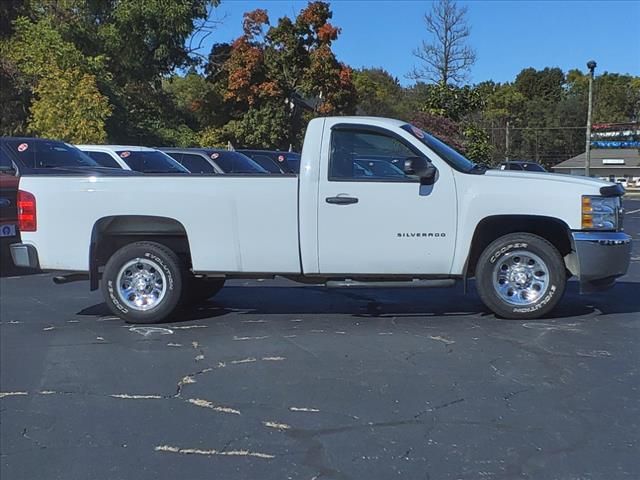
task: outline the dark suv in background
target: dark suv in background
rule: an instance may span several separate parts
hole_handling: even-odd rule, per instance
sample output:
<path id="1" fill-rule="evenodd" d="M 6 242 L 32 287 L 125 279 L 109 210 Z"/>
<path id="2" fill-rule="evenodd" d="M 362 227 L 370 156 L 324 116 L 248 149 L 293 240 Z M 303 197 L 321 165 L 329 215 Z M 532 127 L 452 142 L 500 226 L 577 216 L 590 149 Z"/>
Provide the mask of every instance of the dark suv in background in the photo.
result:
<path id="1" fill-rule="evenodd" d="M 173 158 L 192 173 L 213 174 L 266 174 L 270 172 L 262 167 L 250 158 L 240 152 L 219 149 L 199 148 L 190 148 L 164 147 L 159 149 Z"/>
<path id="2" fill-rule="evenodd" d="M 544 172 L 548 171 L 540 164 L 534 162 L 520 161 L 506 161 L 501 163 L 497 169 L 504 170 L 528 171 L 535 172 Z"/>
<path id="3" fill-rule="evenodd" d="M 7 153 L 0 148 L 0 269 L 4 269 L 13 265 L 10 259 L 9 244 L 20 242 L 18 230 L 17 209 L 18 178 L 15 174 L 15 168 Z"/>
<path id="4" fill-rule="evenodd" d="M 41 138 L 21 137 L 0 137 L 0 149 L 7 158 L 15 172 L 19 175 L 27 174 L 76 175 L 130 175 L 139 173 L 120 169 L 103 167 L 86 154 L 74 146 L 61 141 Z"/>
<path id="5" fill-rule="evenodd" d="M 299 173 L 301 154 L 294 152 L 289 152 L 262 150 L 240 149 L 238 151 L 248 156 L 272 173 Z"/>

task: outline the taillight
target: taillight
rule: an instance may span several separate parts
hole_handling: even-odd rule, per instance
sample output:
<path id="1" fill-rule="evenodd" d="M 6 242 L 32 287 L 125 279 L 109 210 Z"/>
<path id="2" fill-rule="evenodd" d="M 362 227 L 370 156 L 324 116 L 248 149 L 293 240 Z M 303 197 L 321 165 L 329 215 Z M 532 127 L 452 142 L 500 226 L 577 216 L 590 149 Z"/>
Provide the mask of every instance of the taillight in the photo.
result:
<path id="1" fill-rule="evenodd" d="M 18 190 L 17 201 L 18 227 L 21 232 L 35 232 L 37 229 L 36 204 L 36 200 L 34 195 L 26 191 Z"/>

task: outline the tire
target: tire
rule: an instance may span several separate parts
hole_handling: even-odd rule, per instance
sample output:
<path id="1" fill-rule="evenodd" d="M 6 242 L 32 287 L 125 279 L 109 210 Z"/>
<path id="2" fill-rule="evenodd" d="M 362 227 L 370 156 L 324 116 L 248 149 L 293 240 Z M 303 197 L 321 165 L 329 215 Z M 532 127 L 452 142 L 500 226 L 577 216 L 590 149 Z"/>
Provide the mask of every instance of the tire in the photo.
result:
<path id="1" fill-rule="evenodd" d="M 176 254 L 164 245 L 153 242 L 137 242 L 122 247 L 111 256 L 105 267 L 102 278 L 102 288 L 105 301 L 113 313 L 129 323 L 150 324 L 166 321 L 177 309 L 183 292 L 184 267 Z M 127 288 L 130 294 L 126 296 Z"/>
<path id="2" fill-rule="evenodd" d="M 198 304 L 203 302 L 215 295 L 222 289 L 225 283 L 225 278 L 215 277 L 202 277 L 191 274 L 187 276 L 186 285 L 181 303 L 183 307 L 187 308 L 194 304 Z"/>
<path id="3" fill-rule="evenodd" d="M 539 318 L 551 312 L 561 299 L 564 293 L 567 279 L 564 262 L 556 247 L 542 237 L 526 233 L 515 233 L 506 235 L 492 242 L 480 256 L 476 268 L 476 284 L 479 295 L 484 304 L 499 317 L 523 320 Z"/>

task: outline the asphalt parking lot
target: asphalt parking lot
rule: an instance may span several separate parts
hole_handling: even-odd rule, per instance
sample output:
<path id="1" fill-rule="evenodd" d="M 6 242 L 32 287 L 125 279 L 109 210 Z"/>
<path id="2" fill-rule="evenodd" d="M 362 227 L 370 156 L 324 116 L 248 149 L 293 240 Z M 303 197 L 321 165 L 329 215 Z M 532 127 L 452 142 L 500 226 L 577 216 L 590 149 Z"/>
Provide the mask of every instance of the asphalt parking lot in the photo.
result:
<path id="1" fill-rule="evenodd" d="M 574 282 L 552 318 L 526 322 L 499 320 L 487 312 L 474 293 L 463 297 L 462 288 L 423 290 L 326 289 L 283 281 L 233 281 L 207 304 L 159 328 L 133 327 L 110 315 L 97 292 L 89 292 L 86 281 L 55 287 L 49 274 L 19 276 L 5 268 L 0 284 L 0 477 L 4 479 L 374 479 L 639 479 L 640 469 L 640 199 L 626 200 L 626 230 L 635 238 L 631 270 L 612 291 L 580 297 Z"/>

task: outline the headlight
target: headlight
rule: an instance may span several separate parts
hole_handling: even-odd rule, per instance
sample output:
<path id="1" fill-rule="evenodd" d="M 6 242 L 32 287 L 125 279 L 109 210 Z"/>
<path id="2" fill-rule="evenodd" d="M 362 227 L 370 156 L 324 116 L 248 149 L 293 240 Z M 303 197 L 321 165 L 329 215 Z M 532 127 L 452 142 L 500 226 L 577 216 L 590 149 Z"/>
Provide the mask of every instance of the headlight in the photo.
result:
<path id="1" fill-rule="evenodd" d="M 614 230 L 618 228 L 618 213 L 620 206 L 620 197 L 582 196 L 582 229 L 587 230 Z"/>

